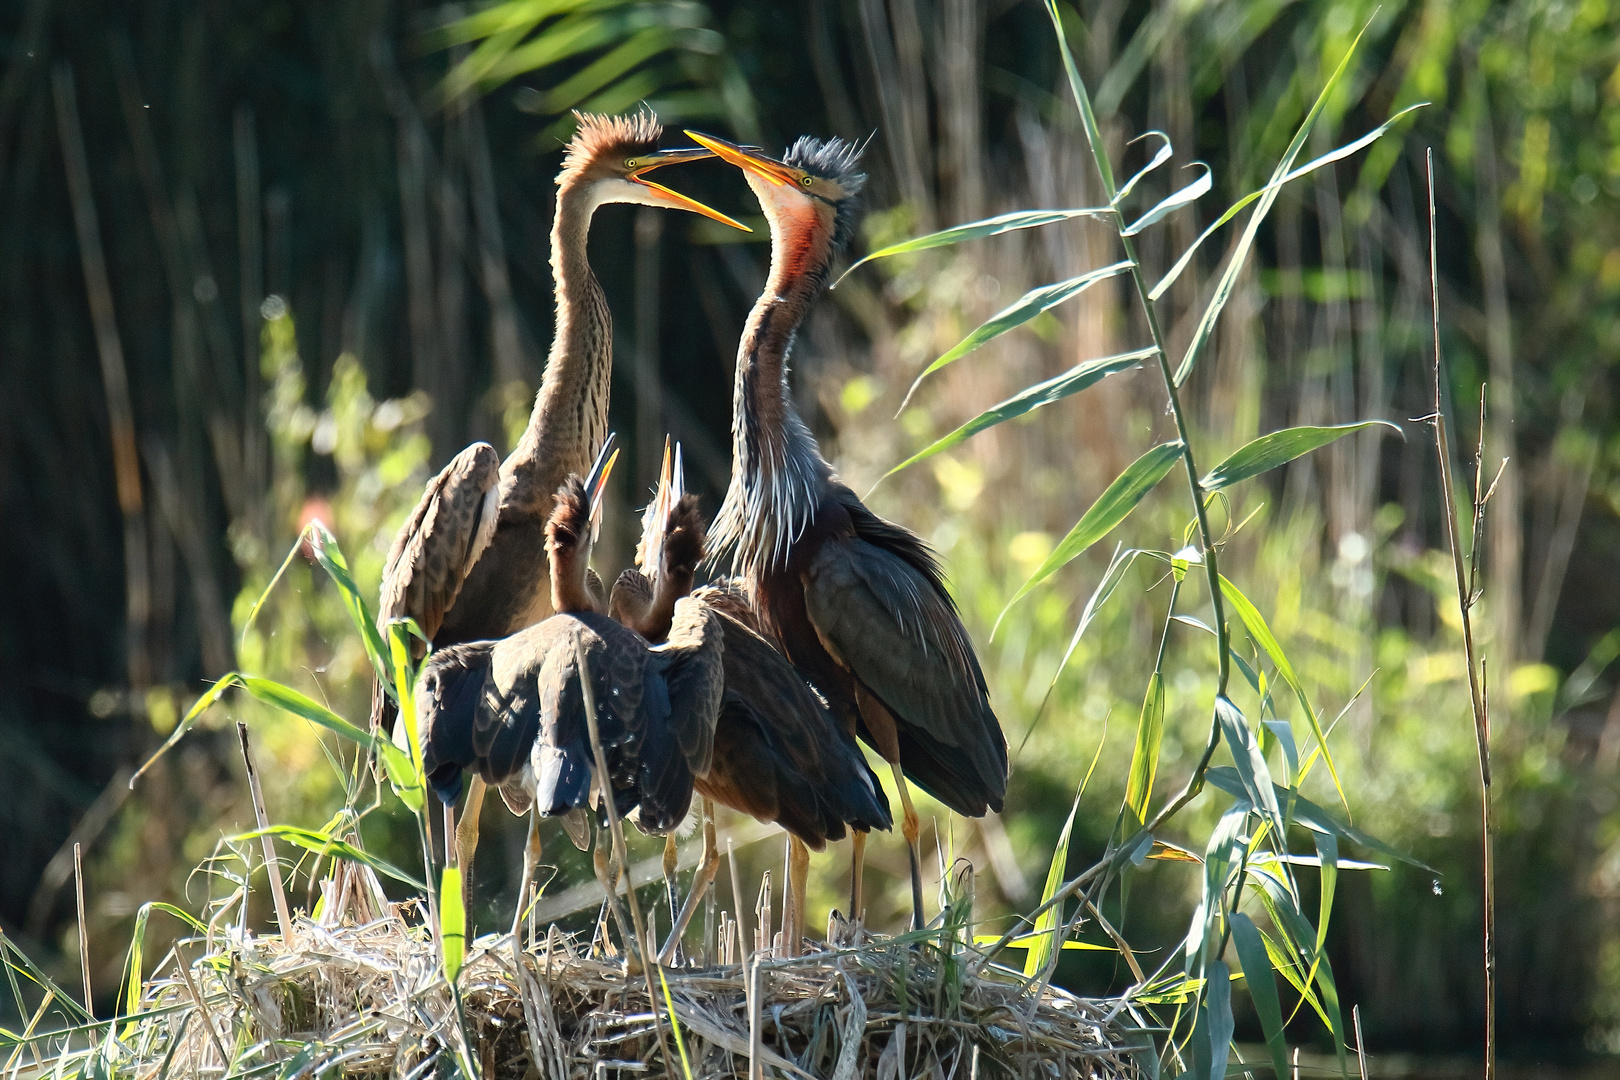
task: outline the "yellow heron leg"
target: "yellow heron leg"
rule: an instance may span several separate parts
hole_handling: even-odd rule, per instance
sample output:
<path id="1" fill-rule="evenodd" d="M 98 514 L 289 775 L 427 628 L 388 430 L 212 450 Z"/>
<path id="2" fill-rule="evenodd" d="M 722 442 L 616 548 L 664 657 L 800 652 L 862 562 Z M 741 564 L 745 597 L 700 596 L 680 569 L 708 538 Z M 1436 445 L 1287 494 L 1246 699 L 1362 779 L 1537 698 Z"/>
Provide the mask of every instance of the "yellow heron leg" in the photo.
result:
<path id="1" fill-rule="evenodd" d="M 695 874 L 692 889 L 674 921 L 669 936 L 660 951 L 659 963 L 665 965 L 672 964 L 677 947 L 699 904 L 711 887 L 719 869 L 719 854 L 716 841 L 712 804 L 705 798 L 703 802 L 704 830 L 704 853 Z"/>
<path id="2" fill-rule="evenodd" d="M 538 826 L 538 808 L 530 809 L 522 875 L 512 930 L 516 947 L 522 948 L 518 940 L 522 929 L 524 912 L 532 882 L 542 854 L 542 846 Z"/>
<path id="3" fill-rule="evenodd" d="M 849 917 L 852 921 L 861 922 L 864 918 L 864 894 L 863 887 L 864 865 L 864 853 L 868 834 L 866 830 L 852 829 L 851 835 L 852 845 L 851 868 L 851 900 Z"/>
<path id="4" fill-rule="evenodd" d="M 911 802 L 908 785 L 899 762 L 892 762 L 891 767 L 899 793 L 904 813 L 902 831 L 908 845 L 913 905 L 913 930 L 920 930 L 925 924 L 922 891 L 920 853 L 918 844 L 920 829 L 919 819 Z"/>

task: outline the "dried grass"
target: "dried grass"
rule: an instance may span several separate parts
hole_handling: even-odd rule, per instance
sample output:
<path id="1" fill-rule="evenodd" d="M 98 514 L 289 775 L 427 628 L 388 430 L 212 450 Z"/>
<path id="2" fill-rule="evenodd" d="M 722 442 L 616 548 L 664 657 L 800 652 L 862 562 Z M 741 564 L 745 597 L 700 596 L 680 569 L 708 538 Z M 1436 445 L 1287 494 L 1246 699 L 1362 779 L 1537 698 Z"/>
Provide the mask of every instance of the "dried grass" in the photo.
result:
<path id="1" fill-rule="evenodd" d="M 1135 1080 L 1145 1074 L 1131 1052 L 1149 1041 L 1128 1029 L 1117 1003 L 1086 1000 L 1046 986 L 1035 997 L 1020 976 L 1001 968 L 965 975 L 964 955 L 932 943 L 896 942 L 860 933 L 861 942 L 788 960 L 761 954 L 754 964 L 664 969 L 693 1077 L 785 1077 L 959 1080 L 988 1076 Z M 230 935 L 181 972 L 176 950 L 146 982 L 139 1014 L 120 1040 L 137 1058 L 135 1075 L 422 1076 L 453 1073 L 463 1040 L 435 944 L 409 903 L 364 926 L 326 927 L 299 917 L 291 949 L 277 937 Z M 679 1054 L 670 1068 L 659 1058 L 654 1025 L 670 1021 L 662 999 L 655 1016 L 641 978 L 585 942 L 553 930 L 524 953 L 519 977 L 510 934 L 475 941 L 458 983 L 473 1055 L 484 1078 L 588 1078 L 609 1070 L 682 1076 Z M 762 993 L 758 1035 L 760 1069 L 752 1072 L 746 975 L 756 967 Z"/>

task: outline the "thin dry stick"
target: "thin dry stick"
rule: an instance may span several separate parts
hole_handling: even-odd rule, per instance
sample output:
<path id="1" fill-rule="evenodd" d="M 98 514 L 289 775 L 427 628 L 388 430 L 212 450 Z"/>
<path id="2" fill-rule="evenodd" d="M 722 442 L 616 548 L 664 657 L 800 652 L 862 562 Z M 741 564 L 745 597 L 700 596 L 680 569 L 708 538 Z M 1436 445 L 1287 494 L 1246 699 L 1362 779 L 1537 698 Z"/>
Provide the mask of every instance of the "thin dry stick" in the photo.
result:
<path id="1" fill-rule="evenodd" d="M 238 720 L 237 727 L 258 828 L 262 833 L 261 840 L 280 932 L 284 942 L 292 943 L 292 921 L 281 877 L 273 839 L 267 831 L 269 827 L 259 776 L 251 751 L 247 726 Z"/>
<path id="2" fill-rule="evenodd" d="M 219 1054 L 223 1065 L 228 1067 L 231 1061 L 217 1032 L 212 1013 L 209 1009 L 191 974 L 189 965 L 186 961 L 177 943 L 174 950 L 176 966 L 201 1014 L 205 1028 L 214 1047 Z"/>
<path id="3" fill-rule="evenodd" d="M 84 1005 L 87 1015 L 93 1016 L 93 1008 L 85 898 L 83 880 L 81 853 L 81 844 L 75 842 L 73 850 L 81 971 L 83 981 Z"/>
<path id="4" fill-rule="evenodd" d="M 1474 598 L 1467 584 L 1472 575 L 1465 568 L 1455 517 L 1455 490 L 1450 461 L 1450 449 L 1443 407 L 1441 353 L 1439 326 L 1433 154 L 1431 147 L 1427 152 L 1428 178 L 1429 251 L 1432 305 L 1434 410 L 1431 420 L 1435 428 L 1443 510 L 1456 581 L 1475 728 L 1481 783 L 1484 915 L 1484 962 L 1486 1019 L 1484 1080 L 1494 1080 L 1496 1019 L 1494 946 L 1495 942 L 1495 906 L 1493 832 L 1489 746 L 1489 717 L 1482 677 L 1484 665 L 1477 655 L 1472 633 L 1471 614 Z M 1476 521 L 1483 510 L 1480 482 L 1477 478 L 1473 498 Z M 1476 478 L 1482 474 L 1482 462 L 1476 459 Z M 1477 546 L 1470 557 L 1477 560 Z"/>
<path id="5" fill-rule="evenodd" d="M 749 1023 L 750 1080 L 763 1080 L 764 1073 L 763 1052 L 763 1037 L 761 1015 L 760 957 L 755 956 L 751 961 L 746 985 Z"/>
<path id="6" fill-rule="evenodd" d="M 588 730 L 600 787 L 609 822 L 615 867 L 608 900 L 612 903 L 617 892 L 620 874 L 629 864 L 622 823 L 617 812 L 613 790 L 604 752 L 600 741 L 593 687 L 583 641 L 575 637 L 576 660 Z M 643 953 L 642 972 L 645 979 L 659 1050 L 667 1071 L 673 1072 L 673 1060 L 670 1056 L 658 1008 L 658 998 L 653 980 L 652 967 L 658 964 L 657 956 L 645 956 L 646 934 L 633 881 L 626 880 L 626 893 L 636 940 L 633 945 L 627 941 L 627 961 L 635 960 L 638 953 Z"/>
<path id="7" fill-rule="evenodd" d="M 740 883 L 740 876 L 734 853 L 734 843 L 728 835 L 727 842 L 727 857 L 732 890 L 732 900 L 734 912 L 733 923 L 737 928 L 738 943 L 743 954 L 736 959 L 745 962 L 748 952 L 746 919 Z"/>
<path id="8" fill-rule="evenodd" d="M 1356 1051 L 1360 1076 L 1361 1080 L 1368 1080 L 1368 1075 L 1359 1009 L 1359 1003 L 1353 1006 L 1353 1020 L 1356 1042 Z M 1296 1055 L 1296 1069 L 1297 1067 L 1297 1053 Z"/>

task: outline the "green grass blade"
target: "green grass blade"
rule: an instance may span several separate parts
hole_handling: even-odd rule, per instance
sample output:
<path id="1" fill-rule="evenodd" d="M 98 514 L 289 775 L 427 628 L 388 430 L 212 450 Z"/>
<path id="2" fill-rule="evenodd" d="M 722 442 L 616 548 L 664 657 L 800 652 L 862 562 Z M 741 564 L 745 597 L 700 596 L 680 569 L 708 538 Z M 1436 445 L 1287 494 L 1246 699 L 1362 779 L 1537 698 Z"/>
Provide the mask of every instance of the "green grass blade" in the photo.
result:
<path id="1" fill-rule="evenodd" d="M 1234 760 L 1236 771 L 1243 786 L 1243 793 L 1281 835 L 1284 826 L 1273 783 L 1263 755 L 1244 716 L 1234 703 L 1223 694 L 1217 696 L 1214 708 L 1222 733 Z"/>
<path id="2" fill-rule="evenodd" d="M 679 1021 L 662 965 L 658 965 L 658 972 L 663 995 L 670 1019 L 673 1033 L 679 1054 L 685 1080 L 694 1080 Z"/>
<path id="3" fill-rule="evenodd" d="M 1060 12 L 1054 0 L 1046 0 L 1046 7 L 1055 31 L 1066 74 L 1080 113 L 1083 127 L 1102 183 L 1104 193 L 1112 204 L 1118 197 L 1118 189 L 1104 140 L 1098 126 L 1089 94 L 1080 75 L 1065 33 Z"/>
<path id="4" fill-rule="evenodd" d="M 1355 423 L 1319 427 L 1303 426 L 1284 429 L 1256 438 L 1219 463 L 1199 483 L 1204 492 L 1218 491 L 1287 463 L 1350 434 L 1376 426 L 1386 427 L 1404 436 L 1401 428 L 1389 421 L 1369 420 Z"/>
<path id="5" fill-rule="evenodd" d="M 1126 272 L 1134 264 L 1124 260 L 1063 281 L 1035 288 L 979 326 L 960 342 L 930 364 L 916 379 L 908 390 L 900 406 L 902 411 L 914 395 L 923 380 L 933 373 L 1049 309 L 1082 293 L 1095 284 Z"/>
<path id="6" fill-rule="evenodd" d="M 1287 1052 L 1280 1001 L 1270 961 L 1259 931 L 1247 914 L 1234 911 L 1230 916 L 1231 935 L 1254 1007 L 1261 1024 L 1276 1076 L 1282 1078 L 1288 1075 Z"/>
<path id="7" fill-rule="evenodd" d="M 1194 166 L 1201 167 L 1204 171 L 1201 177 L 1163 199 L 1133 223 L 1122 231 L 1121 235 L 1133 237 L 1175 211 L 1194 202 L 1210 191 L 1212 186 L 1212 172 L 1207 164 L 1195 161 Z"/>
<path id="8" fill-rule="evenodd" d="M 1150 300 L 1157 300 L 1177 281 L 1207 238 L 1231 220 L 1246 207 L 1266 195 L 1327 165 L 1351 156 L 1386 134 L 1391 127 L 1413 111 L 1426 105 L 1416 104 L 1401 110 L 1378 127 L 1350 143 L 1337 148 L 1288 173 L 1269 182 L 1265 186 L 1246 195 L 1233 204 L 1213 223 L 1207 227 L 1149 293 Z"/>
<path id="9" fill-rule="evenodd" d="M 1146 820 L 1146 810 L 1151 798 L 1163 735 L 1165 707 L 1165 693 L 1162 673 L 1156 670 L 1151 676 L 1139 719 L 1135 745 L 1128 775 L 1125 803 L 1132 816 L 1128 832 L 1140 827 Z"/>
<path id="10" fill-rule="evenodd" d="M 421 635 L 413 619 L 390 622 L 388 643 L 397 698 L 401 712 L 401 722 L 405 729 L 414 779 L 418 787 L 424 782 L 424 766 L 414 700 L 415 668 L 410 653 L 408 635 L 414 631 L 417 637 Z"/>
<path id="11" fill-rule="evenodd" d="M 1038 585 L 1101 539 L 1121 523 L 1182 457 L 1183 444 L 1178 441 L 1156 445 L 1124 470 L 1097 499 L 1050 555 L 1009 601 L 996 621 L 997 627 L 1010 609 Z"/>
<path id="12" fill-rule="evenodd" d="M 327 832 L 289 825 L 279 824 L 239 834 L 227 839 L 233 842 L 248 842 L 266 836 L 282 839 L 304 850 L 320 856 L 331 856 L 364 865 L 379 873 L 421 891 L 426 891 L 426 884 L 403 870 Z"/>
<path id="13" fill-rule="evenodd" d="M 1231 1006 L 1231 974 L 1227 964 L 1219 959 L 1208 964 L 1206 1001 L 1209 1056 L 1208 1080 L 1225 1080 L 1235 1023 Z"/>
<path id="14" fill-rule="evenodd" d="M 130 778 L 129 785 L 132 790 L 140 778 L 156 761 L 167 753 L 189 730 L 200 716 L 242 679 L 238 672 L 230 672 L 218 679 L 195 703 L 165 741 Z"/>
<path id="15" fill-rule="evenodd" d="M 378 679 L 392 695 L 393 691 L 390 681 L 390 666 L 386 660 L 387 652 L 381 635 L 372 617 L 367 603 L 353 579 L 347 561 L 333 536 L 323 523 L 317 520 L 311 522 L 307 530 L 310 540 L 310 547 L 316 560 L 328 574 L 337 587 L 344 607 L 360 635 L 366 652 L 374 668 Z"/>
<path id="16" fill-rule="evenodd" d="M 1294 691 L 1297 699 L 1308 720 L 1341 801 L 1348 811 L 1348 801 L 1334 762 L 1328 747 L 1319 717 L 1312 707 L 1303 687 L 1286 654 L 1255 605 L 1224 575 L 1220 579 L 1223 596 L 1238 614 L 1249 634 L 1271 659 L 1284 679 Z"/>
<path id="17" fill-rule="evenodd" d="M 243 622 L 239 644 L 245 642 L 247 633 L 254 623 L 259 612 L 273 590 L 300 551 L 303 545 L 303 535 L 294 543 L 282 563 L 259 596 L 250 608 Z"/>
<path id="18" fill-rule="evenodd" d="M 988 428 L 1018 417 L 1085 390 L 1108 376 L 1137 366 L 1144 360 L 1156 356 L 1157 350 L 1151 347 L 1085 362 L 1044 382 L 1032 386 L 975 417 L 952 432 L 884 473 L 885 478 L 925 459 L 955 446 Z"/>
<path id="19" fill-rule="evenodd" d="M 833 288 L 862 265 L 879 259 L 967 242 L 1012 231 L 1027 229 L 1081 217 L 1099 217 L 1113 214 L 1112 208 L 1106 206 L 1068 209 L 1016 211 L 957 226 L 887 246 L 856 261 L 834 283 Z"/>
<path id="20" fill-rule="evenodd" d="M 1161 144 L 1150 161 L 1129 178 L 1113 198 L 1113 206 L 1117 208 L 1126 200 L 1140 181 L 1169 161 L 1173 154 L 1173 147 L 1169 138 L 1164 132 L 1156 130 L 1148 130 L 1130 141 L 1132 145 L 1137 142 L 1150 137 L 1156 137 L 1161 140 Z"/>
<path id="21" fill-rule="evenodd" d="M 1024 967 L 1025 978 L 1032 978 L 1044 968 L 1054 953 L 1062 905 L 1055 905 L 1041 912 L 1034 925 Z M 1081 785 L 1056 843 L 1041 896 L 1041 904 L 1047 903 L 1062 885 L 1065 878 L 1072 829 L 1085 784 Z"/>
<path id="22" fill-rule="evenodd" d="M 439 908 L 441 939 L 441 953 L 446 980 L 454 986 L 465 956 L 466 938 L 465 913 L 461 871 L 459 867 L 448 866 L 442 871 Z"/>

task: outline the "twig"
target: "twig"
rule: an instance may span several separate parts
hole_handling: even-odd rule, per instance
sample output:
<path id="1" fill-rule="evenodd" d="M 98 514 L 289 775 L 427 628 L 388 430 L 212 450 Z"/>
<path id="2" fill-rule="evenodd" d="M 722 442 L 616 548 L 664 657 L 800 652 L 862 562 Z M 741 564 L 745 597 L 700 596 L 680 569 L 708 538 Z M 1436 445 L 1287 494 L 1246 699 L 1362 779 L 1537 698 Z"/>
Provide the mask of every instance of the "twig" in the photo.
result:
<path id="1" fill-rule="evenodd" d="M 85 898 L 80 843 L 74 843 L 73 852 L 79 941 L 79 949 L 85 1008 L 87 1015 L 93 1016 L 93 1006 Z"/>
<path id="2" fill-rule="evenodd" d="M 228 1069 L 231 1062 L 217 1031 L 212 1015 L 190 972 L 190 968 L 177 942 L 174 951 L 176 967 L 187 987 L 202 1016 L 204 1026 L 214 1047 L 220 1056 L 223 1068 Z"/>
<path id="3" fill-rule="evenodd" d="M 739 962 L 746 961 L 749 950 L 748 945 L 746 918 L 743 905 L 739 871 L 737 866 L 732 839 L 728 835 L 727 842 L 727 857 L 732 889 L 732 901 L 734 912 L 733 923 L 737 928 L 739 946 L 743 951 L 743 955 L 737 958 Z"/>
<path id="4" fill-rule="evenodd" d="M 1429 252 L 1433 346 L 1434 425 L 1440 474 L 1442 506 L 1455 575 L 1476 737 L 1481 784 L 1484 913 L 1485 1037 L 1485 1080 L 1494 1080 L 1496 1043 L 1494 854 L 1488 705 L 1484 683 L 1485 665 L 1475 649 L 1471 621 L 1472 599 L 1455 517 L 1455 490 L 1450 461 L 1450 449 L 1443 407 L 1441 346 L 1439 333 L 1437 251 L 1433 156 L 1432 147 L 1427 152 L 1428 181 Z M 1479 487 L 1483 461 L 1476 459 L 1476 481 L 1473 499 L 1476 522 L 1484 510 Z"/>
<path id="5" fill-rule="evenodd" d="M 598 785 L 608 817 L 615 865 L 608 900 L 613 903 L 617 893 L 620 871 L 629 865 L 622 824 L 617 811 L 611 778 L 600 739 L 595 702 L 588 661 L 583 641 L 575 637 L 576 660 L 588 730 L 596 768 Z M 653 979 L 652 966 L 657 964 L 657 957 L 645 955 L 647 938 L 633 882 L 627 882 L 626 892 L 636 941 L 626 943 L 627 963 L 642 954 L 642 972 L 645 979 L 659 1049 L 667 1071 L 673 1072 L 673 1061 L 670 1056 L 658 1008 L 658 998 Z"/>
<path id="6" fill-rule="evenodd" d="M 293 925 L 281 877 L 273 839 L 268 831 L 269 827 L 258 771 L 251 752 L 247 725 L 238 720 L 237 727 L 246 769 L 257 826 L 261 833 L 261 840 L 280 932 L 284 942 L 291 943 Z"/>
<path id="7" fill-rule="evenodd" d="M 1353 1022 L 1356 1041 L 1356 1051 L 1360 1076 L 1360 1080 L 1368 1080 L 1368 1074 L 1360 1016 L 1359 1003 L 1352 1006 Z"/>

